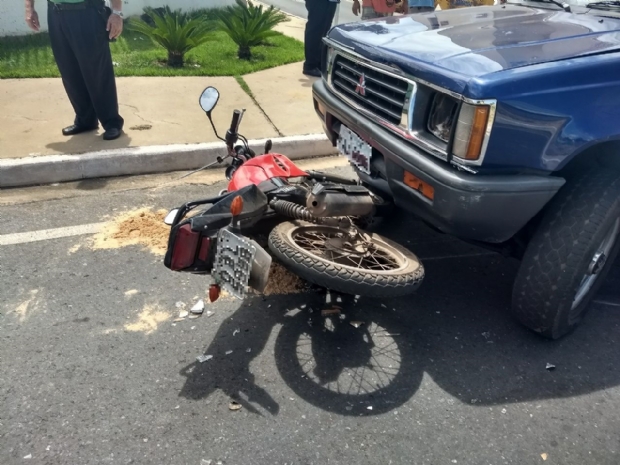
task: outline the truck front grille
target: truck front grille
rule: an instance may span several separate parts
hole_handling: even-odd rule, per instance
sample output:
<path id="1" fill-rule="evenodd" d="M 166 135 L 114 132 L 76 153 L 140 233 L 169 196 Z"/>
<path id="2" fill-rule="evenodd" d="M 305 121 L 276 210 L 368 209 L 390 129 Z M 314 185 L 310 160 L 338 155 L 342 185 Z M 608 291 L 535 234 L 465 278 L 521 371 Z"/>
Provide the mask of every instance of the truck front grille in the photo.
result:
<path id="1" fill-rule="evenodd" d="M 331 73 L 332 83 L 334 90 L 353 102 L 383 119 L 396 125 L 401 123 L 402 115 L 408 89 L 407 82 L 386 74 L 344 57 L 338 54 L 335 58 Z"/>

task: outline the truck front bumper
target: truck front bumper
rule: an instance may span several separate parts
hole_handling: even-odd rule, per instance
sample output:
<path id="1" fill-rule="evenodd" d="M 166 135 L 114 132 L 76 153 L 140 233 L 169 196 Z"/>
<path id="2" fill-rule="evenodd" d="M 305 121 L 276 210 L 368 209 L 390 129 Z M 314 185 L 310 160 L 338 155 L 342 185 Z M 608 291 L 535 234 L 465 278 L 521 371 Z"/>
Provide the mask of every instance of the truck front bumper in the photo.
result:
<path id="1" fill-rule="evenodd" d="M 372 167 L 373 173 L 368 175 L 356 170 L 360 179 L 374 188 L 390 195 L 398 206 L 419 216 L 443 232 L 466 239 L 490 243 L 501 243 L 511 238 L 548 203 L 566 181 L 562 178 L 551 176 L 521 175 L 492 175 L 472 174 L 461 172 L 447 163 L 428 155 L 418 148 L 357 112 L 333 94 L 321 79 L 313 84 L 314 106 L 323 122 L 324 130 L 334 146 L 342 123 L 352 130 L 373 147 Z M 434 195 L 432 201 L 404 182 L 405 171 L 410 173 L 434 189 Z"/>

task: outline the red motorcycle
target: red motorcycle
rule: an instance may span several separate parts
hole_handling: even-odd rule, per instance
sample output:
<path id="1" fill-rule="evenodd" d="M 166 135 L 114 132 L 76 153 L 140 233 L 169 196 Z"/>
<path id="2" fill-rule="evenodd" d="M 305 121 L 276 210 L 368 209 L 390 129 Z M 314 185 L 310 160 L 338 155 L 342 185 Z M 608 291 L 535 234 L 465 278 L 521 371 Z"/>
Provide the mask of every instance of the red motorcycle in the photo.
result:
<path id="1" fill-rule="evenodd" d="M 210 290 L 211 301 L 215 300 L 222 288 L 242 300 L 250 287 L 262 293 L 267 283 L 272 257 L 255 239 L 261 230 L 269 229 L 267 248 L 287 269 L 309 282 L 340 293 L 380 297 L 404 296 L 415 291 L 424 277 L 424 268 L 416 256 L 407 249 L 379 235 L 364 230 L 387 203 L 356 180 L 319 172 L 301 170 L 285 155 L 270 152 L 273 143 L 267 141 L 264 154 L 257 156 L 249 146 L 247 139 L 237 132 L 244 112 L 236 110 L 224 139 L 219 136 L 210 116 L 219 99 L 219 92 L 214 87 L 206 87 L 199 100 L 217 137 L 227 144 L 227 155 L 202 168 L 231 159 L 225 174 L 229 182 L 227 190 L 222 191 L 217 197 L 189 202 L 170 212 L 164 221 L 171 226 L 168 248 L 164 261 L 165 266 L 174 271 L 211 274 L 215 283 Z"/>

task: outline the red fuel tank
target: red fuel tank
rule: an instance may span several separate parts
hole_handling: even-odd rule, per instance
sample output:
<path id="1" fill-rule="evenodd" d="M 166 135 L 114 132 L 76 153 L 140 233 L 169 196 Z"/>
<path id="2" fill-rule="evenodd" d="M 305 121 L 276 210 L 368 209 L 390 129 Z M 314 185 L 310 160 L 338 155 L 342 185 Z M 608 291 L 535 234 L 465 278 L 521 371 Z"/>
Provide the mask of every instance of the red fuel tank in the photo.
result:
<path id="1" fill-rule="evenodd" d="M 246 162 L 236 170 L 228 186 L 228 192 L 232 192 L 252 184 L 257 185 L 264 181 L 277 177 L 287 178 L 308 176 L 308 174 L 299 168 L 285 155 L 273 153 L 258 156 Z"/>

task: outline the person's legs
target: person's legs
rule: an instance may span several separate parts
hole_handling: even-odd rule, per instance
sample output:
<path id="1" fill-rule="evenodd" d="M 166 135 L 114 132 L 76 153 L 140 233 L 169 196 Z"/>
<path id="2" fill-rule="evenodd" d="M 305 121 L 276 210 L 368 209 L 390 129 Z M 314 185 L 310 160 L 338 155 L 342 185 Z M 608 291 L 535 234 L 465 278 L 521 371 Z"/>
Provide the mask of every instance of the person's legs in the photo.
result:
<path id="1" fill-rule="evenodd" d="M 331 28 L 333 23 L 336 10 L 338 4 L 334 2 L 328 1 L 324 6 L 325 12 L 323 20 L 323 25 L 321 33 L 321 44 L 323 38 L 327 35 Z"/>
<path id="2" fill-rule="evenodd" d="M 305 31 L 304 43 L 305 49 L 305 61 L 303 67 L 304 72 L 318 69 L 320 65 L 320 50 L 321 34 L 323 26 L 323 19 L 322 0 L 306 0 L 305 3 L 307 11 L 307 21 Z"/>
<path id="3" fill-rule="evenodd" d="M 48 9 L 48 24 L 51 47 L 60 73 L 65 90 L 75 112 L 74 127 L 65 128 L 65 134 L 70 135 L 97 128 L 97 117 L 77 59 L 64 29 L 62 17 L 66 12 L 60 12 L 50 5 Z"/>
<path id="4" fill-rule="evenodd" d="M 323 38 L 329 30 L 334 17 L 337 4 L 324 0 L 307 0 L 305 2 L 308 15 L 305 32 L 305 61 L 303 67 L 304 73 L 319 77 L 320 75 L 320 68 L 322 41 Z"/>
<path id="5" fill-rule="evenodd" d="M 435 8 L 434 7 L 426 6 L 422 6 L 418 7 L 409 7 L 409 13 L 412 14 L 418 13 L 431 12 L 435 10 Z"/>
<path id="6" fill-rule="evenodd" d="M 379 13 L 374 10 L 374 8 L 370 7 L 362 7 L 362 12 L 361 19 L 363 20 L 381 18 L 385 17 L 392 16 L 392 13 Z"/>
<path id="7" fill-rule="evenodd" d="M 66 11 L 72 15 L 66 15 L 65 26 L 69 40 L 73 46 L 79 66 L 97 117 L 106 131 L 115 130 L 119 131 L 123 128 L 124 120 L 119 114 L 119 110 L 114 71 L 105 20 L 100 11 L 93 7 L 89 7 L 83 10 Z"/>

